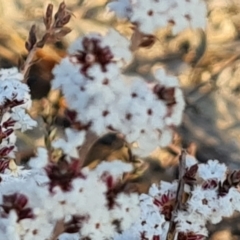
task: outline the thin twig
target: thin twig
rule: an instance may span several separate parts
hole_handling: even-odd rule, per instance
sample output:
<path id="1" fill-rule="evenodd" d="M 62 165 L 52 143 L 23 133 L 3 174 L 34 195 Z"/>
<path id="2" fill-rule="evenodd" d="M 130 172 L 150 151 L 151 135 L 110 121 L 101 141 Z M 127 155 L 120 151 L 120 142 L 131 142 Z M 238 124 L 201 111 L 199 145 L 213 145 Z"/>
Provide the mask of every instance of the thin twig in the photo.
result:
<path id="1" fill-rule="evenodd" d="M 28 78 L 27 77 L 31 66 L 33 62 L 33 60 L 35 56 L 36 50 L 37 52 L 37 48 L 38 47 L 34 46 L 29 53 L 25 62 L 22 70 L 22 75 L 23 73 L 24 78 L 23 82 L 26 83 Z"/>
<path id="2" fill-rule="evenodd" d="M 183 199 L 184 187 L 185 181 L 184 183 L 184 178 L 186 167 L 186 157 L 187 153 L 186 150 L 182 150 L 181 155 L 179 159 L 180 163 L 179 164 L 179 183 L 177 192 L 177 196 L 176 203 L 177 209 L 183 209 L 182 200 Z"/>
<path id="3" fill-rule="evenodd" d="M 175 230 L 175 224 L 174 219 L 177 212 L 179 210 L 183 209 L 183 204 L 184 186 L 185 185 L 184 176 L 186 168 L 186 157 L 187 153 L 186 150 L 183 149 L 179 158 L 179 180 L 177 192 L 176 197 L 175 206 L 173 212 L 172 210 L 172 214 L 169 227 L 167 238 L 167 240 L 174 240 L 175 238 L 176 233 Z"/>

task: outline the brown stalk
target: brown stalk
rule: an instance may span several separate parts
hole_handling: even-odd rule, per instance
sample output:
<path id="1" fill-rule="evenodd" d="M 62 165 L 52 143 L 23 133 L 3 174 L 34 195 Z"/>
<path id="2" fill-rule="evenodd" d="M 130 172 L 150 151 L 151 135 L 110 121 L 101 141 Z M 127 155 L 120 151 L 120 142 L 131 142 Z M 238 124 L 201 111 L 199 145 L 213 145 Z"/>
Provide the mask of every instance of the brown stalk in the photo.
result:
<path id="1" fill-rule="evenodd" d="M 187 153 L 186 150 L 183 149 L 179 158 L 179 181 L 178 186 L 177 193 L 174 210 L 173 209 L 169 227 L 169 228 L 167 236 L 167 240 L 174 240 L 175 238 L 176 233 L 175 230 L 175 225 L 176 225 L 174 221 L 175 215 L 179 209 L 180 210 L 183 209 L 184 188 L 185 182 L 184 177 L 186 169 L 186 157 Z"/>

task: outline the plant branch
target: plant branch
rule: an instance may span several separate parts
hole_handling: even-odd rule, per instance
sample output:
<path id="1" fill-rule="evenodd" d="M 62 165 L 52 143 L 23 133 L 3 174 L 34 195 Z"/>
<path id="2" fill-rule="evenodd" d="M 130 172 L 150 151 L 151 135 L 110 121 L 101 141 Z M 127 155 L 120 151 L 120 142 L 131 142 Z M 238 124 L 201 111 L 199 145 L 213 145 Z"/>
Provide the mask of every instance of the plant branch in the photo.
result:
<path id="1" fill-rule="evenodd" d="M 180 210 L 183 209 L 183 202 L 184 188 L 185 182 L 184 177 L 186 169 L 186 157 L 187 153 L 186 150 L 183 149 L 179 158 L 179 181 L 178 186 L 177 193 L 174 210 L 172 211 L 171 222 L 170 220 L 169 230 L 167 236 L 167 240 L 174 240 L 175 238 L 176 233 L 175 230 L 175 223 L 174 221 L 175 215 L 179 209 Z"/>

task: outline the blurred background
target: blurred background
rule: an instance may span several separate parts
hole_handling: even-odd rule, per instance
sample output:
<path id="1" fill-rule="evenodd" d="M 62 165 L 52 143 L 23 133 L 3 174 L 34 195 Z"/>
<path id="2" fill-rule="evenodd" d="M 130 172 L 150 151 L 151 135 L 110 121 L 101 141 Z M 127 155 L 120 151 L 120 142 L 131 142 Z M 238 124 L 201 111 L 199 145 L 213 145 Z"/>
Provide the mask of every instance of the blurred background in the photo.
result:
<path id="1" fill-rule="evenodd" d="M 187 104 L 182 125 L 176 131 L 172 145 L 164 149 L 157 149 L 151 156 L 159 159 L 164 167 L 176 165 L 176 157 L 182 147 L 189 147 L 200 162 L 204 162 L 210 159 L 216 159 L 227 164 L 232 169 L 240 168 L 240 24 L 240 0 L 207 0 L 208 10 L 208 22 L 206 31 L 196 30 L 187 30 L 176 36 L 172 36 L 167 29 L 160 29 L 154 38 L 147 39 L 135 52 L 135 59 L 125 70 L 125 74 L 132 75 L 138 74 L 150 81 L 152 77 L 151 70 L 154 65 L 163 65 L 169 73 L 179 77 L 185 96 Z M 20 139 L 18 143 L 20 151 L 25 151 L 34 146 L 40 146 L 44 144 L 44 133 L 50 130 L 46 128 L 42 116 L 46 116 L 51 111 L 46 107 L 44 99 L 49 95 L 52 68 L 65 54 L 68 45 L 78 37 L 89 32 L 106 32 L 110 26 L 116 29 L 130 39 L 133 33 L 131 26 L 128 22 L 116 19 L 113 14 L 106 10 L 107 0 L 66 0 L 67 7 L 74 14 L 68 25 L 73 31 L 65 37 L 63 41 L 48 45 L 38 52 L 36 58 L 42 59 L 32 66 L 28 81 L 34 100 L 32 114 L 39 122 L 39 127 L 25 134 L 17 133 Z M 25 43 L 31 25 L 36 23 L 39 37 L 44 26 L 42 22 L 44 11 L 48 3 L 54 4 L 56 11 L 60 1 L 54 0 L 48 1 L 36 0 L 0 0 L 0 67 L 5 68 L 17 66 L 20 60 L 26 57 Z M 231 240 L 240 239 L 240 218 L 236 216 L 210 228 L 211 235 L 208 239 L 217 240 Z"/>

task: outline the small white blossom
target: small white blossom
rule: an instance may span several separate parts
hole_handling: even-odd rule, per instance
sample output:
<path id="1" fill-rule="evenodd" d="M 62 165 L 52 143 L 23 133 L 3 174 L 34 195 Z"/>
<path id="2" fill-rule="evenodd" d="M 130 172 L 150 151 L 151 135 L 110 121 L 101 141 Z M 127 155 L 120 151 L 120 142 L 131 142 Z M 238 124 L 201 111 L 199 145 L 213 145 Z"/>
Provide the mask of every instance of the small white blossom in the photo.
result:
<path id="1" fill-rule="evenodd" d="M 80 237 L 78 233 L 76 234 L 72 234 L 65 233 L 61 234 L 58 238 L 60 239 L 58 240 L 79 240 L 80 238 Z"/>
<path id="2" fill-rule="evenodd" d="M 196 234 L 200 234 L 204 236 L 208 236 L 208 232 L 205 226 L 206 221 L 202 216 L 202 215 L 195 212 L 179 211 L 178 210 L 176 217 L 175 216 L 175 220 L 177 223 L 177 230 L 180 232 L 192 232 Z"/>
<path id="3" fill-rule="evenodd" d="M 131 226 L 135 219 L 138 219 L 140 215 L 139 201 L 139 197 L 138 194 L 134 194 L 134 193 L 127 195 L 123 193 L 122 193 L 118 195 L 116 199 L 116 205 L 111 212 L 113 218 L 120 219 L 121 221 L 121 228 L 123 229 L 127 229 Z M 126 215 L 128 216 L 126 219 Z"/>
<path id="4" fill-rule="evenodd" d="M 23 78 L 22 74 L 18 72 L 17 68 L 12 68 L 8 69 L 1 69 L 0 72 L 0 104 L 4 104 L 6 100 L 10 100 L 10 101 L 14 100 L 18 100 L 19 102 L 24 101 L 19 106 L 26 108 L 28 108 L 31 104 L 31 99 L 29 93 L 29 87 L 25 84 L 21 82 Z"/>
<path id="5" fill-rule="evenodd" d="M 48 160 L 49 158 L 48 153 L 46 148 L 40 147 L 37 150 L 37 155 L 36 157 L 32 157 L 29 162 L 28 165 L 32 168 L 38 168 L 36 169 L 40 168 L 40 169 L 44 167 L 48 164 L 49 161 Z"/>
<path id="6" fill-rule="evenodd" d="M 133 149 L 133 152 L 142 156 L 146 156 L 158 146 L 166 146 L 171 142 L 172 136 L 172 126 L 176 126 L 180 124 L 182 117 L 182 113 L 185 105 L 182 93 L 179 88 L 178 79 L 167 75 L 163 69 L 156 70 L 156 83 L 150 87 L 144 80 L 139 77 L 127 77 L 122 75 L 118 63 L 122 61 L 128 61 L 131 57 L 129 49 L 129 42 L 121 36 L 115 31 L 111 30 L 105 37 L 98 34 L 90 34 L 83 38 L 77 40 L 69 49 L 69 55 L 52 71 L 55 76 L 52 87 L 61 89 L 65 97 L 70 108 L 78 113 L 76 119 L 90 128 L 90 130 L 99 135 L 105 134 L 112 128 L 122 133 L 129 143 L 137 142 L 137 148 Z"/>
<path id="7" fill-rule="evenodd" d="M 117 177 L 121 176 L 124 173 L 129 172 L 133 170 L 133 166 L 131 164 L 125 163 L 120 160 L 115 159 L 117 160 L 109 162 L 105 161 L 101 162 L 96 168 L 95 171 L 100 177 L 103 173 L 107 172 L 111 174 L 112 176 Z"/>
<path id="8" fill-rule="evenodd" d="M 79 157 L 77 148 L 81 146 L 83 143 L 85 139 L 85 131 L 77 131 L 70 128 L 67 128 L 65 131 L 66 136 L 66 140 L 62 139 L 62 138 L 57 140 L 52 143 L 52 145 L 54 148 L 58 148 L 62 149 L 65 154 L 69 156 L 74 158 L 78 158 Z"/>
<path id="9" fill-rule="evenodd" d="M 188 154 L 186 156 L 186 167 L 189 168 L 194 165 L 198 163 L 197 159 L 193 156 Z"/>
<path id="10" fill-rule="evenodd" d="M 209 161 L 205 164 L 199 164 L 198 173 L 199 177 L 200 177 L 205 180 L 210 179 L 217 179 L 218 181 L 222 181 L 224 180 L 226 176 L 227 168 L 225 164 L 220 164 L 218 160 L 207 160 Z"/>
<path id="11" fill-rule="evenodd" d="M 120 0 L 122 1 L 117 0 L 115 1 L 111 1 L 111 2 L 107 4 L 108 9 L 111 11 L 115 12 L 116 15 L 120 18 L 129 18 L 131 14 L 132 10 L 132 7 L 130 3 L 130 0 Z"/>
<path id="12" fill-rule="evenodd" d="M 176 34 L 189 27 L 194 28 L 205 28 L 206 24 L 206 18 L 207 12 L 206 3 L 202 0 L 193 0 L 189 1 L 181 0 L 165 0 L 159 1 L 151 0 L 147 1 L 141 0 L 118 0 L 111 2 L 107 5 L 110 10 L 111 11 L 115 12 L 118 17 L 123 18 L 127 18 L 133 23 L 137 25 L 141 32 L 148 34 L 153 34 L 157 29 L 165 27 L 169 24 L 173 25 L 172 26 L 173 33 Z"/>
<path id="13" fill-rule="evenodd" d="M 200 186 L 196 186 L 196 188 L 192 191 L 191 192 L 191 197 L 188 202 L 189 208 L 192 212 L 195 212 L 200 214 L 206 219 L 210 219 L 214 211 L 216 211 L 217 204 L 216 206 L 216 204 L 218 197 L 216 189 L 204 189 Z"/>
<path id="14" fill-rule="evenodd" d="M 105 46 L 109 46 L 114 56 L 114 59 L 118 61 L 122 61 L 122 65 L 124 66 L 127 63 L 131 62 L 133 55 L 131 51 L 130 50 L 130 41 L 123 36 L 119 34 L 116 30 L 112 29 L 110 29 L 107 33 L 105 38 L 103 40 L 102 45 Z"/>
<path id="15" fill-rule="evenodd" d="M 12 119 L 16 121 L 15 128 L 17 129 L 21 129 L 22 133 L 23 132 L 37 126 L 37 122 L 32 119 L 26 112 L 26 110 L 19 107 L 16 107 L 12 109 L 12 115 L 11 113 Z"/>
<path id="16" fill-rule="evenodd" d="M 33 175 L 42 175 L 42 170 L 37 168 L 29 171 L 32 172 L 19 181 L 16 175 L 15 180 L 5 183 L 1 182 L 0 195 L 0 205 L 9 199 L 5 199 L 1 196 L 17 193 L 15 202 L 24 203 L 23 195 L 26 200 L 26 207 L 32 210 L 34 218 L 27 218 L 17 221 L 17 214 L 13 211 L 7 218 L 0 218 L 0 232 L 5 228 L 3 236 L 10 240 L 15 239 L 45 239 L 50 238 L 57 221 L 63 219 L 67 222 L 71 220 L 71 216 L 79 216 L 83 217 L 81 224 L 82 228 L 80 228 L 78 233 L 73 235 L 63 234 L 60 239 L 74 239 L 78 236 L 85 237 L 91 237 L 94 239 L 112 238 L 115 234 L 116 230 L 113 221 L 117 221 L 121 222 L 121 229 L 124 231 L 138 218 L 140 210 L 138 204 L 139 202 L 137 194 L 126 194 L 122 193 L 116 196 L 116 201 L 115 205 L 112 209 L 108 207 L 108 200 L 106 195 L 107 189 L 107 184 L 101 179 L 102 171 L 121 173 L 130 170 L 129 166 L 117 162 L 103 166 L 102 170 L 91 170 L 85 173 L 84 177 L 81 177 L 73 179 L 71 188 L 67 191 L 63 190 L 57 185 L 49 192 L 48 183 L 51 183 L 51 178 L 43 184 L 40 184 L 36 181 L 37 177 Z M 114 170 L 117 167 L 121 168 Z"/>

